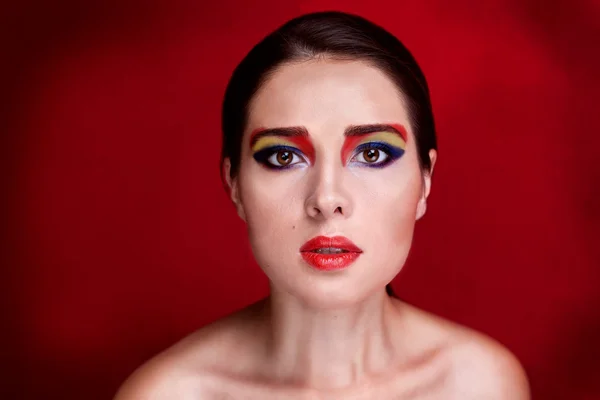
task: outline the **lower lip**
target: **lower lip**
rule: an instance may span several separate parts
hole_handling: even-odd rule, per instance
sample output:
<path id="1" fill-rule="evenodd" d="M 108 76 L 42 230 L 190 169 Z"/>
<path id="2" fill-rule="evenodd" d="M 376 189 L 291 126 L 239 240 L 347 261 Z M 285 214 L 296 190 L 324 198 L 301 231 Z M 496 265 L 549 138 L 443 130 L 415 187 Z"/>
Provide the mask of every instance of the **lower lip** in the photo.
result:
<path id="1" fill-rule="evenodd" d="M 360 255 L 360 253 L 354 252 L 347 252 L 335 254 L 324 254 L 312 252 L 302 252 L 301 254 L 304 260 L 310 265 L 316 269 L 326 271 L 340 270 L 346 268 L 356 260 Z"/>

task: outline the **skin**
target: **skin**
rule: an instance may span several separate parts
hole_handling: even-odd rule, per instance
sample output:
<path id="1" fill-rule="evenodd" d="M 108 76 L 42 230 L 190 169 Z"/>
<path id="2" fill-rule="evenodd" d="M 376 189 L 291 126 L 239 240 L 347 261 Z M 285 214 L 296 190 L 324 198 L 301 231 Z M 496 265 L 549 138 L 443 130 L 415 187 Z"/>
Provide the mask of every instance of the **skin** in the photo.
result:
<path id="1" fill-rule="evenodd" d="M 246 222 L 250 241 L 256 260 L 270 280 L 271 293 L 269 297 L 195 332 L 139 368 L 122 387 L 115 399 L 444 399 L 530 399 L 527 378 L 516 357 L 494 340 L 386 295 L 385 288 L 405 264 L 412 241 L 415 222 L 425 214 L 427 198 L 431 189 L 431 171 L 420 170 L 413 134 L 402 95 L 382 71 L 359 61 L 322 59 L 283 65 L 261 88 L 251 103 L 248 125 L 244 135 L 239 174 L 231 179 L 228 159 L 223 163 L 237 214 Z M 283 170 L 268 168 L 254 157 L 258 147 L 251 145 L 251 137 L 256 130 L 300 126 L 309 134 L 297 146 L 311 155 L 287 158 L 293 166 Z M 308 267 L 297 251 L 311 237 L 345 235 L 364 251 L 350 267 L 339 271 L 319 271 Z M 405 146 L 401 156 L 380 169 L 366 164 L 364 155 L 351 149 L 368 138 L 355 139 L 343 135 L 348 127 L 365 124 L 392 124 L 406 128 L 406 140 L 375 132 L 377 139 Z M 437 155 L 433 149 L 428 153 L 434 167 Z"/>

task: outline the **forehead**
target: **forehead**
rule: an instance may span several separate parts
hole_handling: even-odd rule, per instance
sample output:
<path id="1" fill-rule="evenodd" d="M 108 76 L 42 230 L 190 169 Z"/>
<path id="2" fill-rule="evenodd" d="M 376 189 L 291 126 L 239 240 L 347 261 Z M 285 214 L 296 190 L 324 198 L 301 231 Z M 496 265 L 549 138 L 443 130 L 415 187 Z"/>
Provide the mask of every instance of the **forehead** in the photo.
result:
<path id="1" fill-rule="evenodd" d="M 392 80 L 379 69 L 362 61 L 344 61 L 321 59 L 286 64 L 276 69 L 259 90 L 250 104 L 248 126 L 249 131 L 258 126 L 304 126 L 312 133 L 322 131 L 341 131 L 349 125 L 354 125 L 394 121 L 403 124 L 409 130 L 407 110 L 401 93 Z"/>

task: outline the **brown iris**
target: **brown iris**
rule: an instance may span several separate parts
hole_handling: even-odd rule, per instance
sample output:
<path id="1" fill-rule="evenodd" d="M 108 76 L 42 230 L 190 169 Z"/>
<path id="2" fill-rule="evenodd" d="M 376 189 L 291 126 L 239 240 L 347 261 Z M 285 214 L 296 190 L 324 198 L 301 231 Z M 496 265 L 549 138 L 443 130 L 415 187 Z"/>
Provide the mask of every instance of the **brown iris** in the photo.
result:
<path id="1" fill-rule="evenodd" d="M 363 156 L 365 160 L 366 161 L 370 163 L 375 162 L 379 159 L 380 153 L 378 149 L 368 149 L 363 152 Z"/>
<path id="2" fill-rule="evenodd" d="M 279 151 L 277 154 L 277 162 L 282 165 L 288 165 L 291 161 L 293 157 L 292 158 L 292 153 L 288 151 Z"/>

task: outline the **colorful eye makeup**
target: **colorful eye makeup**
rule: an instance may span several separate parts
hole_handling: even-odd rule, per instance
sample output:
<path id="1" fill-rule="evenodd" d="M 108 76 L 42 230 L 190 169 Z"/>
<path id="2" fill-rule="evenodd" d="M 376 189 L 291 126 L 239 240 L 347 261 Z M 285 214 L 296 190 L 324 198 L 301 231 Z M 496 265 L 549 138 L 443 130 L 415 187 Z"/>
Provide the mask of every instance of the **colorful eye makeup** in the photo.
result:
<path id="1" fill-rule="evenodd" d="M 314 163 L 314 148 L 309 138 L 308 133 L 304 127 L 292 127 L 290 128 L 282 128 L 266 129 L 260 128 L 252 132 L 250 138 L 250 146 L 253 154 L 253 158 L 258 162 L 269 168 L 276 169 L 283 169 L 288 168 L 300 162 L 305 159 L 310 163 Z"/>
<path id="2" fill-rule="evenodd" d="M 343 165 L 355 165 L 377 168 L 382 168 L 390 164 L 402 156 L 406 150 L 407 133 L 405 128 L 398 124 L 372 124 L 351 126 L 344 131 L 345 140 L 341 152 L 341 160 Z M 315 150 L 310 140 L 307 130 L 302 127 L 292 127 L 288 128 L 257 129 L 250 134 L 250 147 L 254 159 L 261 164 L 270 169 L 286 169 L 305 161 L 314 164 L 315 158 Z"/>
<path id="3" fill-rule="evenodd" d="M 347 129 L 345 133 L 346 139 L 342 148 L 341 158 L 343 165 L 354 164 L 358 164 L 364 166 L 378 168 L 383 168 L 401 157 L 404 153 L 406 148 L 407 134 L 406 130 L 402 125 L 396 124 L 385 125 L 379 124 L 367 125 L 354 126 Z"/>

